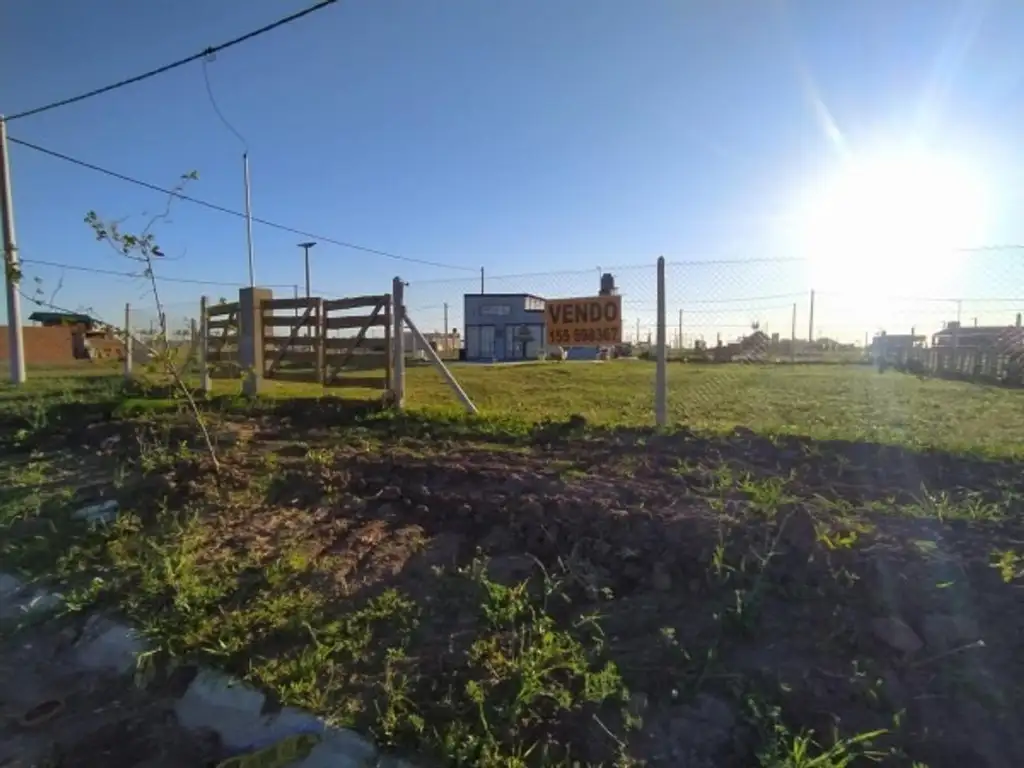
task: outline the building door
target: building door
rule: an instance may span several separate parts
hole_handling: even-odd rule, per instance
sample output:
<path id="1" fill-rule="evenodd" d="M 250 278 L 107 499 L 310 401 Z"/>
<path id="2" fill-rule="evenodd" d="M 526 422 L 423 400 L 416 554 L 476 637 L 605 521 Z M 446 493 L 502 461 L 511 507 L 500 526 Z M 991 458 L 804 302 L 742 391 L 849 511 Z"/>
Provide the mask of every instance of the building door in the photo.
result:
<path id="1" fill-rule="evenodd" d="M 476 326 L 468 326 L 466 329 L 466 358 L 471 360 L 480 358 L 480 328 Z"/>
<path id="2" fill-rule="evenodd" d="M 520 356 L 520 348 L 516 341 L 516 331 L 517 327 L 512 325 L 505 326 L 505 359 L 518 359 Z"/>
<path id="3" fill-rule="evenodd" d="M 486 359 L 495 357 L 495 341 L 494 326 L 480 326 L 480 352 L 479 357 Z"/>

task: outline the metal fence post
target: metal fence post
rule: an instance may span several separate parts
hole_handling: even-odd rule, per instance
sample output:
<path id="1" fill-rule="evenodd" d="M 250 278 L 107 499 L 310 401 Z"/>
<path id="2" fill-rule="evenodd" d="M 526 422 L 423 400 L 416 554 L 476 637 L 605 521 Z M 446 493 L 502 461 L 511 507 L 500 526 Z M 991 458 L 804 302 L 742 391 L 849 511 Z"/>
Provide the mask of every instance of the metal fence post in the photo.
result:
<path id="1" fill-rule="evenodd" d="M 204 393 L 210 394 L 212 390 L 208 361 L 208 356 L 207 349 L 209 333 L 208 298 L 202 295 L 200 303 L 200 318 L 198 348 L 199 351 L 198 355 L 200 374 L 200 387 Z"/>
<path id="2" fill-rule="evenodd" d="M 404 296 L 404 284 L 400 277 L 396 276 L 393 281 L 392 301 L 393 305 L 393 351 L 394 358 L 393 367 L 393 383 L 394 403 L 395 407 L 400 409 L 404 407 L 405 379 L 404 318 L 405 313 Z"/>
<path id="3" fill-rule="evenodd" d="M 133 360 L 133 345 L 131 335 L 130 308 L 130 304 L 126 303 L 125 308 L 124 331 L 124 375 L 125 379 L 130 379 L 132 374 Z"/>
<path id="4" fill-rule="evenodd" d="M 663 427 L 667 425 L 667 361 L 666 338 L 666 307 L 665 284 L 665 260 L 663 256 L 658 258 L 657 267 L 657 303 L 656 362 L 655 415 L 657 427 Z"/>

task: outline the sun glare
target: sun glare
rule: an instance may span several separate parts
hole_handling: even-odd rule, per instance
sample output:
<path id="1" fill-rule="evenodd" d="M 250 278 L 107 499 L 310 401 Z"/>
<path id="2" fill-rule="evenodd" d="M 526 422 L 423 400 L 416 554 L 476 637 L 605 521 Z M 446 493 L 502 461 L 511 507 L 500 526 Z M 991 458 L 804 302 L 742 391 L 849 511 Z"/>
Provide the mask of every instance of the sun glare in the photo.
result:
<path id="1" fill-rule="evenodd" d="M 930 291 L 941 290 L 955 280 L 959 260 L 957 249 L 978 243 L 984 234 L 986 206 L 983 187 L 973 170 L 954 159 L 920 153 L 904 153 L 849 160 L 841 171 L 816 193 L 801 218 L 806 252 L 812 266 L 812 279 L 817 288 L 839 290 L 856 290 L 874 286 L 907 290 L 914 287 Z"/>

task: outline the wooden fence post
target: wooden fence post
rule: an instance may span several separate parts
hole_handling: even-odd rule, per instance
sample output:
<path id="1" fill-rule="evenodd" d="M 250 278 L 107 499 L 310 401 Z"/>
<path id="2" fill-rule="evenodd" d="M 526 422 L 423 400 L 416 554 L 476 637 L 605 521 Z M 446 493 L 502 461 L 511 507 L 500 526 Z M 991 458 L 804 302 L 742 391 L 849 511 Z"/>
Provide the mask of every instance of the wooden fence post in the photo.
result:
<path id="1" fill-rule="evenodd" d="M 200 386 L 203 392 L 208 395 L 212 390 L 208 361 L 209 318 L 208 313 L 208 300 L 207 296 L 202 296 L 200 304 L 200 318 L 198 348 L 198 355 L 200 374 Z"/>
<path id="2" fill-rule="evenodd" d="M 392 347 L 394 316 L 394 310 L 392 296 L 385 295 L 385 317 L 386 319 L 384 332 L 385 336 L 385 390 L 393 390 L 393 366 Z"/>
<path id="3" fill-rule="evenodd" d="M 318 297 L 315 301 L 315 318 L 311 318 L 311 321 L 315 321 L 315 326 L 316 338 L 315 342 L 317 379 L 322 385 L 326 385 L 326 315 L 323 297 Z"/>
<path id="4" fill-rule="evenodd" d="M 130 315 L 130 304 L 126 302 L 125 309 L 124 334 L 124 375 L 125 379 L 130 379 L 132 375 L 132 347 Z"/>

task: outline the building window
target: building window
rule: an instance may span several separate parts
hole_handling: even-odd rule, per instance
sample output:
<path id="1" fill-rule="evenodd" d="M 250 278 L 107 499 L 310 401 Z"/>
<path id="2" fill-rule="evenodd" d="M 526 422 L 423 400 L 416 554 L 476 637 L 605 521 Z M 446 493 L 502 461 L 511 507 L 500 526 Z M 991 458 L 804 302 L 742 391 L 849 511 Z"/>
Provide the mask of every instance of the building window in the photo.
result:
<path id="1" fill-rule="evenodd" d="M 545 308 L 545 301 L 536 297 L 528 296 L 525 299 L 525 304 L 524 309 L 527 311 L 543 312 Z"/>
<path id="2" fill-rule="evenodd" d="M 495 304 L 491 305 L 481 305 L 478 310 L 480 315 L 491 316 L 505 316 L 511 314 L 511 309 L 510 305 L 504 304 Z"/>

